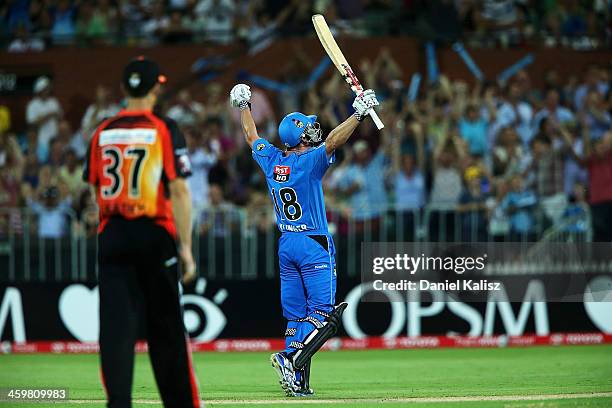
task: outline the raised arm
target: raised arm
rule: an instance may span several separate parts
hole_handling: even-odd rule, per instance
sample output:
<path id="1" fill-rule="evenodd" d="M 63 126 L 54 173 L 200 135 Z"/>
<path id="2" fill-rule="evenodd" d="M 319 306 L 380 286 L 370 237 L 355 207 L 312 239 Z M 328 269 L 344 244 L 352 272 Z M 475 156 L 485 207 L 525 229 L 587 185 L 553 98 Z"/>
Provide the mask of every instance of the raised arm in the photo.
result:
<path id="1" fill-rule="evenodd" d="M 352 115 L 339 125 L 331 131 L 325 141 L 326 149 L 327 154 L 329 155 L 338 148 L 345 144 L 348 139 L 360 123 L 354 115 Z"/>
<path id="2" fill-rule="evenodd" d="M 242 128 L 245 138 L 246 142 L 252 147 L 253 143 L 259 138 L 255 124 L 253 118 L 251 114 L 250 107 L 241 111 L 241 124 Z"/>
<path id="3" fill-rule="evenodd" d="M 344 145 L 362 120 L 368 116 L 373 107 L 379 105 L 379 103 L 373 90 L 367 90 L 356 97 L 352 105 L 355 110 L 354 114 L 352 115 L 331 131 L 325 141 L 326 149 L 326 153 L 329 155 L 338 148 Z"/>
<path id="4" fill-rule="evenodd" d="M 414 135 L 416 141 L 417 149 L 416 159 L 418 168 L 422 174 L 425 174 L 425 149 L 424 136 L 425 138 L 423 127 L 420 123 L 415 121 L 411 126 L 411 129 Z"/>
<path id="5" fill-rule="evenodd" d="M 580 166 L 585 166 L 587 162 L 586 158 L 588 158 L 590 154 L 590 140 L 588 140 L 588 132 L 585 127 L 583 130 L 583 135 L 587 134 L 587 140 L 583 140 L 583 154 L 581 154 L 576 151 L 573 137 L 569 130 L 562 124 L 558 126 L 559 132 L 563 139 L 566 145 L 570 155 Z"/>
<path id="6" fill-rule="evenodd" d="M 592 153 L 592 149 L 591 136 L 589 131 L 589 127 L 586 121 L 586 116 L 582 115 L 580 120 L 581 124 L 582 137 L 583 145 L 583 153 L 582 157 L 586 159 L 590 157 Z"/>
<path id="7" fill-rule="evenodd" d="M 7 146 L 7 152 L 9 156 L 11 163 L 12 170 L 14 175 L 17 180 L 21 180 L 24 172 L 25 166 L 25 159 L 16 139 L 13 135 L 5 135 Z"/>
<path id="8" fill-rule="evenodd" d="M 236 84 L 230 92 L 230 102 L 232 106 L 240 109 L 241 127 L 246 141 L 252 149 L 252 147 L 254 142 L 259 138 L 254 120 L 251 114 L 251 106 L 250 99 L 251 95 L 250 86 L 243 84 Z"/>

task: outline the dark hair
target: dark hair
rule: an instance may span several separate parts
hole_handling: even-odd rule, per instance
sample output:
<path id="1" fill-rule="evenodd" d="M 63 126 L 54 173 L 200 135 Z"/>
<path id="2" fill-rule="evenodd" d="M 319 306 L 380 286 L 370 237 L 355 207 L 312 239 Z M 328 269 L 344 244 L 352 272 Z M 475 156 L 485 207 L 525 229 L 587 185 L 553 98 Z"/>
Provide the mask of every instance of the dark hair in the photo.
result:
<path id="1" fill-rule="evenodd" d="M 64 159 L 70 155 L 75 156 L 73 157 L 77 158 L 77 154 L 74 148 L 70 146 L 69 146 L 65 148 L 63 154 Z"/>
<path id="2" fill-rule="evenodd" d="M 545 118 L 542 118 L 538 126 L 538 133 L 543 133 L 546 125 L 547 125 L 550 120 L 548 117 L 543 117 Z"/>
<path id="3" fill-rule="evenodd" d="M 50 186 L 42 192 L 42 196 L 44 199 L 57 198 L 59 197 L 59 189 L 55 186 Z"/>
<path id="4" fill-rule="evenodd" d="M 559 98 L 561 95 L 558 89 L 554 87 L 550 86 L 545 89 L 545 96 L 548 96 L 551 92 L 555 92 Z"/>
<path id="5" fill-rule="evenodd" d="M 540 133 L 535 137 L 533 138 L 530 144 L 533 147 L 535 143 L 541 143 L 549 146 L 553 144 L 552 143 L 551 138 L 546 135 L 542 133 Z"/>
<path id="6" fill-rule="evenodd" d="M 484 95 L 485 91 L 490 88 L 497 90 L 499 89 L 498 85 L 493 81 L 489 80 L 485 80 L 482 85 L 481 90 L 481 95 Z"/>

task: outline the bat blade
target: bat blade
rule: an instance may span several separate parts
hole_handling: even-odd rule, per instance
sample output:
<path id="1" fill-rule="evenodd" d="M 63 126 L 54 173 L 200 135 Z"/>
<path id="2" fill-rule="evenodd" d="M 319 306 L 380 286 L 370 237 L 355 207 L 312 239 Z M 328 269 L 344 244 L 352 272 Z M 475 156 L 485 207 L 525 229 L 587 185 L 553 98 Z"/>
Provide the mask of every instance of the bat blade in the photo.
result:
<path id="1" fill-rule="evenodd" d="M 313 25 L 321 43 L 327 53 L 334 64 L 341 73 L 344 73 L 345 69 L 344 67 L 349 65 L 347 61 L 334 38 L 323 16 L 319 14 L 312 16 Z"/>
<path id="2" fill-rule="evenodd" d="M 325 19 L 322 15 L 318 14 L 313 16 L 312 17 L 312 21 L 318 37 L 324 49 L 334 64 L 345 80 L 351 87 L 352 91 L 359 96 L 363 92 L 363 88 L 339 47 L 328 26 Z M 376 112 L 372 109 L 369 114 L 379 130 L 385 127 L 384 125 L 378 116 Z"/>

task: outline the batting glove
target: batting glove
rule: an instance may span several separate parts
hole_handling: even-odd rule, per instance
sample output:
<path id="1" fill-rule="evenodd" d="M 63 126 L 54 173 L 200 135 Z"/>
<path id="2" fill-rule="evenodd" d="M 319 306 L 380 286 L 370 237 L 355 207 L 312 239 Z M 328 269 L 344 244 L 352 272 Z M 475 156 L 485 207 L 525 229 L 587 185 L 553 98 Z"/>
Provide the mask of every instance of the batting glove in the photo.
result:
<path id="1" fill-rule="evenodd" d="M 355 117 L 361 122 L 370 112 L 374 106 L 378 106 L 379 104 L 374 91 L 370 89 L 363 92 L 355 98 L 352 105 L 355 110 Z"/>
<path id="2" fill-rule="evenodd" d="M 236 107 L 242 110 L 250 108 L 250 101 L 251 95 L 250 86 L 243 84 L 236 84 L 230 92 L 230 102 L 233 107 Z"/>

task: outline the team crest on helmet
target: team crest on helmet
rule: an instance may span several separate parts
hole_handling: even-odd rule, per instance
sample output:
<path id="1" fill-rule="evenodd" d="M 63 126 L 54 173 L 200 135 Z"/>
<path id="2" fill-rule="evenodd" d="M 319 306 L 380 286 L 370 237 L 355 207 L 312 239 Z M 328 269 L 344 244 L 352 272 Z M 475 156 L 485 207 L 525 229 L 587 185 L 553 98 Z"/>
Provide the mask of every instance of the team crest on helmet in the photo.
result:
<path id="1" fill-rule="evenodd" d="M 301 121 L 297 119 L 292 119 L 293 123 L 299 128 L 304 128 L 304 123 Z"/>
<path id="2" fill-rule="evenodd" d="M 263 150 L 265 147 L 266 146 L 262 143 L 258 144 L 256 149 L 259 151 Z"/>
<path id="3" fill-rule="evenodd" d="M 140 85 L 141 81 L 141 78 L 139 74 L 137 73 L 132 73 L 130 76 L 129 80 L 129 84 L 132 88 L 136 88 Z"/>

